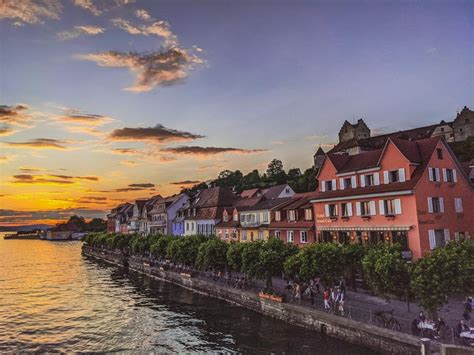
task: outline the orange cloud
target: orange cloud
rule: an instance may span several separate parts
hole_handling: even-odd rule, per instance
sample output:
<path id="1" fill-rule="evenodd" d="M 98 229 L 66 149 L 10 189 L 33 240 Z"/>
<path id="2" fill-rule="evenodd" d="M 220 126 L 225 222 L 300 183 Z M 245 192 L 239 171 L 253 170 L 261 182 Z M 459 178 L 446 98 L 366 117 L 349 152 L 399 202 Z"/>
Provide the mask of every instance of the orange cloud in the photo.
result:
<path id="1" fill-rule="evenodd" d="M 65 146 L 66 142 L 61 140 L 42 138 L 37 138 L 24 142 L 4 142 L 3 144 L 9 147 L 16 148 L 40 149 L 54 149 L 65 150 L 68 148 Z"/>
<path id="2" fill-rule="evenodd" d="M 188 146 L 178 146 L 180 147 L 163 148 L 162 151 L 174 154 L 183 155 L 208 156 L 227 153 L 244 154 L 250 154 L 267 152 L 267 150 L 261 149 L 246 149 L 226 147 L 210 147 Z"/>

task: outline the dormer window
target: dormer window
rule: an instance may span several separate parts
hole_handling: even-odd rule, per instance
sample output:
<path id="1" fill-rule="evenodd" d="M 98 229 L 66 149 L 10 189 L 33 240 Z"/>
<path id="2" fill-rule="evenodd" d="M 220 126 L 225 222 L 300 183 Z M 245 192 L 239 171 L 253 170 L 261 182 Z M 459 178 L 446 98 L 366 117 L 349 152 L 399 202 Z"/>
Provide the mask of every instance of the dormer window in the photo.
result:
<path id="1" fill-rule="evenodd" d="M 281 221 L 281 211 L 275 211 L 275 221 Z"/>
<path id="2" fill-rule="evenodd" d="M 227 213 L 224 213 L 223 216 L 223 221 L 226 222 L 228 221 L 228 217 Z"/>
<path id="3" fill-rule="evenodd" d="M 401 168 L 396 170 L 386 171 L 384 173 L 384 183 L 386 184 L 391 183 L 404 182 L 405 180 L 405 168 Z"/>
<path id="4" fill-rule="evenodd" d="M 333 189 L 333 185 L 331 180 L 327 181 L 324 181 L 325 187 L 325 191 L 332 191 Z"/>
<path id="5" fill-rule="evenodd" d="M 305 208 L 305 220 L 308 221 L 312 220 L 313 219 L 312 214 L 312 210 L 311 208 L 307 208 L 306 210 Z"/>
<path id="6" fill-rule="evenodd" d="M 294 210 L 289 210 L 288 215 L 288 220 L 291 221 L 295 221 L 296 219 L 296 211 Z"/>
<path id="7" fill-rule="evenodd" d="M 238 221 L 238 213 L 234 213 L 233 216 L 233 221 Z"/>
<path id="8" fill-rule="evenodd" d="M 344 186 L 345 189 L 352 188 L 352 178 L 346 178 L 343 180 Z"/>

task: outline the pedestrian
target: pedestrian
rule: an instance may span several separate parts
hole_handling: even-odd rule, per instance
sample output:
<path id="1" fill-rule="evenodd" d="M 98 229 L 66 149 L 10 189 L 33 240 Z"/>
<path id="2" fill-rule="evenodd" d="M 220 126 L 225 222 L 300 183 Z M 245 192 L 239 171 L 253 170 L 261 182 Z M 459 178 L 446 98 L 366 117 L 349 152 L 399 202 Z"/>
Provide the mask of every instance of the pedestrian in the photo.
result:
<path id="1" fill-rule="evenodd" d="M 326 288 L 325 287 L 323 294 L 324 306 L 325 310 L 329 310 L 331 309 L 330 302 L 330 291 Z"/>
<path id="2" fill-rule="evenodd" d="M 419 313 L 419 317 L 418 317 L 420 321 L 420 322 L 424 323 L 426 320 L 426 318 L 423 312 L 424 311 L 420 311 Z"/>
<path id="3" fill-rule="evenodd" d="M 301 287 L 299 283 L 296 283 L 295 292 L 295 299 L 299 304 L 301 301 Z"/>
<path id="4" fill-rule="evenodd" d="M 320 279 L 321 278 L 317 277 L 315 278 L 313 284 L 314 282 L 315 291 L 319 294 L 321 293 L 320 288 Z"/>
<path id="5" fill-rule="evenodd" d="M 339 288 L 341 292 L 345 295 L 346 290 L 344 278 L 342 277 L 341 276 L 339 283 Z"/>

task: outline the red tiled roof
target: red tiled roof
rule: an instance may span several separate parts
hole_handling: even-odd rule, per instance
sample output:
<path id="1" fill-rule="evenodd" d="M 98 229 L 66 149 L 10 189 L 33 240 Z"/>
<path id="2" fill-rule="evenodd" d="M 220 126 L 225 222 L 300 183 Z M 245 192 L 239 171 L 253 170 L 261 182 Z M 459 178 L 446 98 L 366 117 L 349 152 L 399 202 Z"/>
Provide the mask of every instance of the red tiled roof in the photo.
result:
<path id="1" fill-rule="evenodd" d="M 434 137 L 415 141 L 405 141 L 395 138 L 390 138 L 390 139 L 406 157 L 409 161 L 419 164 L 414 171 L 411 177 L 410 177 L 404 182 L 399 183 L 383 184 L 375 186 L 370 186 L 339 190 L 322 192 L 316 191 L 313 199 L 339 198 L 340 197 L 357 196 L 367 194 L 402 191 L 413 189 L 416 185 L 425 170 L 429 160 L 433 153 L 436 146 L 443 139 L 440 137 Z M 357 160 L 364 161 L 361 157 L 368 153 L 363 153 L 351 156 Z M 359 169 L 369 168 L 362 165 Z"/>
<path id="2" fill-rule="evenodd" d="M 241 193 L 241 197 L 244 198 L 248 198 L 253 197 L 256 193 L 260 191 L 260 189 L 259 188 L 256 188 L 252 189 L 245 190 Z"/>
<path id="3" fill-rule="evenodd" d="M 277 198 L 288 185 L 286 184 L 280 184 L 282 185 L 278 185 L 267 188 L 262 191 L 263 194 L 266 199 L 273 199 Z"/>
<path id="4" fill-rule="evenodd" d="M 369 168 L 377 166 L 380 156 L 383 150 L 381 148 L 376 150 L 363 152 L 359 154 L 355 155 L 342 154 L 330 153 L 327 155 L 330 160 L 338 172 L 339 173 L 352 171 Z"/>
<path id="5" fill-rule="evenodd" d="M 195 204 L 198 207 L 225 206 L 230 206 L 235 202 L 236 196 L 230 191 L 221 187 L 217 187 L 213 188 L 202 190 Z"/>
<path id="6" fill-rule="evenodd" d="M 240 222 L 238 221 L 233 221 L 232 219 L 226 222 L 222 221 L 215 225 L 215 228 L 236 228 L 240 227 Z"/>

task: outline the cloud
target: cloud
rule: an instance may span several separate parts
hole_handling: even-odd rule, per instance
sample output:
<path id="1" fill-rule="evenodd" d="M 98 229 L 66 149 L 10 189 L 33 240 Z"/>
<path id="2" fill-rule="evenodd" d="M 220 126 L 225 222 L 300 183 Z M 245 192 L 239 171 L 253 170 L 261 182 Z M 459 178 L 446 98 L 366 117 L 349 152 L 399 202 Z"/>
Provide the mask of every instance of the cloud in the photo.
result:
<path id="1" fill-rule="evenodd" d="M 30 114 L 27 114 L 28 106 L 23 104 L 18 104 L 14 106 L 0 105 L 0 121 L 6 124 L 19 125 L 24 125 L 31 121 L 32 117 Z"/>
<path id="2" fill-rule="evenodd" d="M 0 127 L 0 136 L 6 136 L 11 135 L 17 132 L 17 131 L 7 126 L 2 126 L 4 127 Z"/>
<path id="3" fill-rule="evenodd" d="M 172 185 L 181 185 L 179 186 L 186 185 L 192 185 L 200 183 L 200 181 L 196 180 L 182 180 L 184 181 L 180 181 L 169 183 Z"/>
<path id="4" fill-rule="evenodd" d="M 23 174 L 13 175 L 13 179 L 12 183 L 17 184 L 29 184 L 52 185 L 68 185 L 73 184 L 78 181 L 83 180 L 91 181 L 95 182 L 99 181 L 99 177 L 93 176 L 74 176 L 54 174 L 46 175 Z M 30 171 L 33 169 L 20 169 L 24 172 Z"/>
<path id="5" fill-rule="evenodd" d="M 31 167 L 20 167 L 20 169 L 19 170 L 26 173 L 32 173 L 36 172 L 43 171 L 45 170 L 41 168 Z"/>
<path id="6" fill-rule="evenodd" d="M 142 153 L 140 150 L 132 148 L 114 148 L 113 150 L 112 148 L 112 153 L 116 154 L 131 155 L 141 155 Z"/>
<path id="7" fill-rule="evenodd" d="M 120 7 L 125 5 L 130 4 L 135 2 L 135 0 L 74 0 L 74 5 L 79 7 L 90 12 L 96 16 L 100 16 L 103 12 L 112 10 L 112 9 Z"/>
<path id="8" fill-rule="evenodd" d="M 5 163 L 10 160 L 10 157 L 4 156 L 0 156 L 0 164 Z"/>
<path id="9" fill-rule="evenodd" d="M 165 47 L 169 48 L 178 46 L 178 41 L 176 36 L 171 31 L 169 23 L 165 21 L 157 21 L 150 24 L 136 26 L 132 24 L 128 21 L 120 18 L 116 18 L 111 20 L 112 24 L 121 29 L 133 35 L 145 35 L 143 36 L 155 35 L 164 38 L 164 43 Z"/>
<path id="10" fill-rule="evenodd" d="M 247 149 L 224 147 L 210 147 L 188 146 L 181 146 L 179 147 L 174 147 L 162 149 L 162 151 L 167 152 L 174 154 L 185 155 L 190 155 L 205 156 L 221 154 L 225 153 L 246 154 L 251 154 L 258 153 L 267 152 L 267 150 L 259 149 Z"/>
<path id="11" fill-rule="evenodd" d="M 101 27 L 88 25 L 90 26 L 75 26 L 72 30 L 59 32 L 57 34 L 58 38 L 62 40 L 69 40 L 77 38 L 83 35 L 93 36 L 98 35 L 104 33 L 105 29 Z"/>
<path id="12" fill-rule="evenodd" d="M 133 128 L 129 128 L 127 127 L 114 130 L 109 136 L 110 139 L 116 141 L 148 141 L 161 143 L 170 142 L 188 141 L 200 138 L 204 138 L 204 136 L 184 131 L 167 128 L 161 124 L 157 124 L 155 127 L 141 128 L 143 127 Z M 128 147 L 126 151 L 123 149 L 113 150 L 119 153 L 128 154 L 129 152 Z"/>
<path id="13" fill-rule="evenodd" d="M 136 18 L 137 17 L 146 21 L 148 21 L 152 20 L 152 18 L 148 12 L 146 10 L 142 9 L 139 9 L 135 11 Z"/>
<path id="14" fill-rule="evenodd" d="M 151 183 L 136 183 L 134 184 L 129 184 L 128 187 L 137 188 L 142 188 L 146 189 L 155 187 L 155 184 Z"/>
<path id="15" fill-rule="evenodd" d="M 59 15 L 61 12 L 62 7 L 59 0 L 0 0 L 0 20 L 7 19 L 15 20 L 14 25 L 20 26 L 26 23 L 31 24 L 37 24 L 44 23 L 44 19 L 50 19 L 59 20 Z"/>
<path id="16" fill-rule="evenodd" d="M 65 150 L 68 148 L 65 146 L 66 142 L 61 140 L 42 138 L 35 138 L 37 139 L 32 139 L 28 141 L 22 142 L 3 142 L 4 145 L 8 147 L 17 148 L 40 149 L 52 149 Z"/>
<path id="17" fill-rule="evenodd" d="M 157 51 L 149 53 L 124 52 L 110 51 L 81 55 L 76 58 L 94 62 L 101 67 L 128 68 L 131 72 L 135 74 L 135 82 L 133 86 L 125 89 L 133 92 L 145 92 L 150 91 L 157 86 L 169 86 L 180 82 L 187 78 L 190 71 L 197 65 L 203 64 L 203 60 L 193 54 L 189 54 L 186 50 L 178 48 L 172 48 L 165 51 Z"/>
<path id="18" fill-rule="evenodd" d="M 122 165 L 129 166 L 133 166 L 137 165 L 137 162 L 130 160 L 123 160 L 125 161 L 120 161 L 121 166 Z"/>

